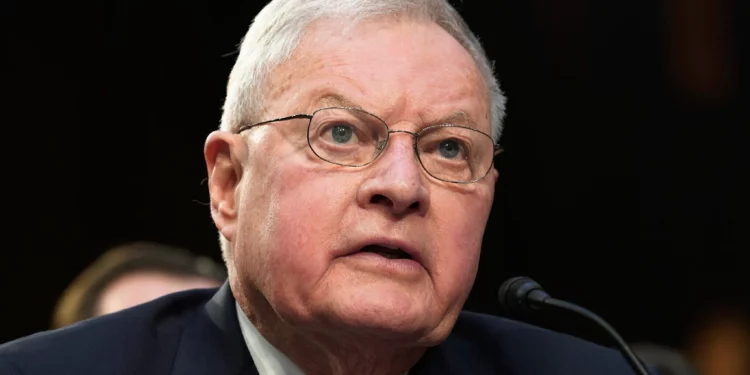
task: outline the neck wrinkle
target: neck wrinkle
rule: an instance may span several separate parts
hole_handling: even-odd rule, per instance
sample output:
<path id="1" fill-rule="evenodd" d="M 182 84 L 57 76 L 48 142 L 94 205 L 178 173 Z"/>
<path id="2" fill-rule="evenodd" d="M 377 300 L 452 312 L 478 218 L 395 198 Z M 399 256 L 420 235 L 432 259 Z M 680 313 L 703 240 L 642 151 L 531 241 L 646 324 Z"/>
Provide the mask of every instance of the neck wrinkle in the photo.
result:
<path id="1" fill-rule="evenodd" d="M 397 343 L 372 339 L 356 338 L 346 335 L 312 333 L 305 334 L 283 322 L 271 307 L 265 298 L 256 290 L 248 291 L 252 296 L 246 295 L 238 285 L 232 285 L 232 290 L 241 309 L 256 329 L 268 342 L 285 355 L 307 375 L 405 375 L 419 360 L 427 349 L 419 347 L 406 347 Z"/>

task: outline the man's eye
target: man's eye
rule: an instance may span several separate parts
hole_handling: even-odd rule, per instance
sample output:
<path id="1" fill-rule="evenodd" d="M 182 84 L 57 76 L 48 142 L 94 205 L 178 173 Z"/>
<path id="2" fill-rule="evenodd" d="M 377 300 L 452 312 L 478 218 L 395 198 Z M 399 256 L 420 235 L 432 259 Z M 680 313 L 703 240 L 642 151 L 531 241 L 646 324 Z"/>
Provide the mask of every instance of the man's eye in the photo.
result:
<path id="1" fill-rule="evenodd" d="M 352 127 L 348 125 L 336 125 L 331 128 L 331 136 L 333 140 L 337 143 L 348 143 L 352 139 L 353 133 Z"/>
<path id="2" fill-rule="evenodd" d="M 461 151 L 459 143 L 455 140 L 451 139 L 441 141 L 438 147 L 439 151 L 442 156 L 446 158 L 451 159 L 455 158 L 459 153 Z"/>

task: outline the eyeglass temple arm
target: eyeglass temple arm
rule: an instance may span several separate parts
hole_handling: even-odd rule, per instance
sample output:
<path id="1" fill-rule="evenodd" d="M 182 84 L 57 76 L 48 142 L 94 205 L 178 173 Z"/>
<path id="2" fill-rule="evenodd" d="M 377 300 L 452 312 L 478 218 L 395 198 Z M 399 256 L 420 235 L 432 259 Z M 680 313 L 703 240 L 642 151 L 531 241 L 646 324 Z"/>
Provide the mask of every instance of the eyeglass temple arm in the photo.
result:
<path id="1" fill-rule="evenodd" d="M 306 119 L 311 119 L 313 115 L 307 114 L 297 114 L 289 116 L 274 119 L 260 122 L 255 124 L 245 125 L 241 126 L 237 131 L 238 134 L 244 131 L 257 126 L 264 125 L 275 122 L 285 121 L 295 119 L 305 118 Z"/>

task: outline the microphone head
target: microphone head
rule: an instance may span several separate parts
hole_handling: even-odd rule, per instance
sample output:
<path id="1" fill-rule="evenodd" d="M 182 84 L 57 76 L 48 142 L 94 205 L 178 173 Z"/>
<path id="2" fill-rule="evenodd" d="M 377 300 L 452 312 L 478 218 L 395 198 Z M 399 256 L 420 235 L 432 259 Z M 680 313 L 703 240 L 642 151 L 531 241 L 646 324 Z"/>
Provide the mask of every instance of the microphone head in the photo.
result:
<path id="1" fill-rule="evenodd" d="M 527 277 L 520 276 L 506 280 L 501 286 L 498 291 L 498 297 L 501 306 L 506 313 L 512 315 L 522 315 L 533 309 L 528 297 L 530 293 L 535 292 L 546 295 L 542 287 L 532 279 Z"/>

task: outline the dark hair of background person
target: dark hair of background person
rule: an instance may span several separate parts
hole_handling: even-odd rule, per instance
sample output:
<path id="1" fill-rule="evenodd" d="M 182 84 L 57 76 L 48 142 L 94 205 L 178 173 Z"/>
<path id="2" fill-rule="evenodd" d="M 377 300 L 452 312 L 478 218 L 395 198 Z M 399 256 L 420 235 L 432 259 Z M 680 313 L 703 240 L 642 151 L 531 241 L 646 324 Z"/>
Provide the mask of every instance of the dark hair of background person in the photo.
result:
<path id="1" fill-rule="evenodd" d="M 136 272 L 157 272 L 182 277 L 201 277 L 223 283 L 226 278 L 225 268 L 209 258 L 196 256 L 186 249 L 150 242 L 135 242 L 114 247 L 107 251 L 80 273 L 64 291 L 58 301 L 54 310 L 51 324 L 53 328 L 58 328 L 96 316 L 98 301 L 104 290 L 114 281 L 125 275 Z"/>

